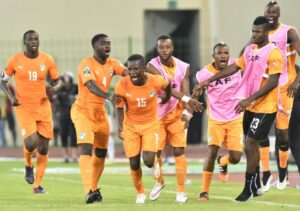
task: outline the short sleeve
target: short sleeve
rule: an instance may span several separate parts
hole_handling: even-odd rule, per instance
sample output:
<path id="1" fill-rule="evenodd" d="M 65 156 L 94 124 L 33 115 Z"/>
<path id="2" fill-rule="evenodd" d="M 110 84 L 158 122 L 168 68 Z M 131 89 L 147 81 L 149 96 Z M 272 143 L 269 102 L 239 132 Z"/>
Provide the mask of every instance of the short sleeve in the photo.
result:
<path id="1" fill-rule="evenodd" d="M 78 76 L 80 80 L 81 80 L 83 84 L 87 84 L 85 83 L 91 80 L 96 80 L 96 79 L 92 70 L 92 66 L 88 60 L 86 60 L 82 61 L 79 65 L 78 70 Z"/>
<path id="2" fill-rule="evenodd" d="M 268 74 L 273 74 L 282 73 L 283 71 L 283 57 L 281 51 L 279 49 L 275 48 L 270 52 L 268 60 Z"/>
<path id="3" fill-rule="evenodd" d="M 7 62 L 6 68 L 5 70 L 5 74 L 9 76 L 12 76 L 14 73 L 14 65 L 15 61 L 14 57 L 10 57 Z"/>
<path id="4" fill-rule="evenodd" d="M 57 80 L 60 76 L 60 75 L 54 60 L 51 56 L 48 55 L 49 69 L 49 74 L 52 80 Z"/>
<path id="5" fill-rule="evenodd" d="M 240 66 L 240 68 L 242 71 L 245 67 L 245 63 L 244 54 L 236 60 L 235 63 L 239 68 Z"/>
<path id="6" fill-rule="evenodd" d="M 118 83 L 117 83 L 115 88 L 114 91 L 116 95 L 120 96 L 120 102 L 117 102 L 116 105 L 117 108 L 123 108 L 125 103 L 124 104 L 124 100 L 123 98 L 125 95 L 126 91 L 124 85 L 124 80 L 120 79 L 122 80 L 118 81 Z"/>
<path id="7" fill-rule="evenodd" d="M 163 77 L 159 75 L 155 75 L 156 83 L 156 89 L 158 90 L 166 88 L 169 84 L 169 81 Z"/>
<path id="8" fill-rule="evenodd" d="M 126 68 L 120 61 L 116 60 L 112 60 L 112 62 L 115 76 L 116 75 L 120 75 L 122 76 L 124 71 Z"/>

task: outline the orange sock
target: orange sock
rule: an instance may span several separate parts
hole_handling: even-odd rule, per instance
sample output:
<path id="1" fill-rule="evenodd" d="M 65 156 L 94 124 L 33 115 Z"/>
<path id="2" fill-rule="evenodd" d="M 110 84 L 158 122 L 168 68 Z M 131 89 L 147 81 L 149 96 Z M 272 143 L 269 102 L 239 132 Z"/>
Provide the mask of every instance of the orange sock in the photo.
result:
<path id="1" fill-rule="evenodd" d="M 210 187 L 211 183 L 213 174 L 213 172 L 207 171 L 203 171 L 202 180 L 202 192 L 207 192 L 208 194 Z"/>
<path id="2" fill-rule="evenodd" d="M 175 155 L 175 164 L 177 183 L 178 185 L 177 192 L 184 192 L 185 190 L 185 183 L 187 167 L 187 163 L 185 155 L 184 154 L 176 157 Z"/>
<path id="3" fill-rule="evenodd" d="M 23 153 L 24 157 L 25 166 L 30 167 L 34 166 L 32 164 L 32 160 L 33 152 L 29 152 L 25 147 L 24 145 L 23 149 Z"/>
<path id="4" fill-rule="evenodd" d="M 104 167 L 105 159 L 103 158 L 98 158 L 97 156 L 93 155 L 91 160 L 92 168 L 92 176 L 91 183 L 92 189 L 94 192 L 97 188 L 97 185 L 100 177 L 103 171 Z"/>
<path id="5" fill-rule="evenodd" d="M 91 160 L 92 156 L 88 155 L 80 155 L 79 162 L 80 172 L 82 180 L 83 186 L 84 184 L 85 193 L 88 193 L 91 188 L 91 184 L 92 170 Z"/>
<path id="6" fill-rule="evenodd" d="M 229 155 L 226 155 L 222 157 L 221 156 L 220 163 L 221 166 L 225 166 L 229 164 Z"/>
<path id="7" fill-rule="evenodd" d="M 34 183 L 34 188 L 35 188 L 39 187 L 45 173 L 46 168 L 48 163 L 48 155 L 42 155 L 38 153 L 37 158 L 36 176 Z"/>
<path id="8" fill-rule="evenodd" d="M 162 163 L 162 157 L 157 157 L 157 161 L 159 165 L 160 169 L 160 175 L 158 179 L 157 178 L 156 182 L 162 184 L 164 183 L 164 179 L 162 173 L 162 165 L 163 161 Z"/>
<path id="9" fill-rule="evenodd" d="M 260 147 L 260 160 L 262 165 L 262 169 L 265 173 L 265 171 L 270 171 L 270 165 L 269 167 L 270 159 L 270 147 Z"/>
<path id="10" fill-rule="evenodd" d="M 136 171 L 131 170 L 131 175 L 134 187 L 135 187 L 138 193 L 139 194 L 140 194 L 144 193 L 144 189 L 142 179 L 142 171 L 141 167 Z"/>
<path id="11" fill-rule="evenodd" d="M 279 154 L 280 168 L 285 168 L 287 167 L 288 155 L 288 151 L 281 151 L 279 148 Z"/>

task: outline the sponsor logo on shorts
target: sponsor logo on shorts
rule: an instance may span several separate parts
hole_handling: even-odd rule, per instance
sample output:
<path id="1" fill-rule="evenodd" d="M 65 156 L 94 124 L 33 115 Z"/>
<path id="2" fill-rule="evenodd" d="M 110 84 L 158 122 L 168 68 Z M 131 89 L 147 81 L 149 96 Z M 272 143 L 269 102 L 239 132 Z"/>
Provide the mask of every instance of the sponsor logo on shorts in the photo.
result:
<path id="1" fill-rule="evenodd" d="M 23 137 L 26 133 L 26 129 L 22 129 L 21 132 L 21 133 Z"/>
<path id="2" fill-rule="evenodd" d="M 208 143 L 212 141 L 212 137 L 209 135 L 208 134 L 207 139 Z"/>
<path id="3" fill-rule="evenodd" d="M 80 136 L 80 139 L 85 139 L 86 138 L 86 134 L 82 132 L 81 132 L 79 136 Z"/>

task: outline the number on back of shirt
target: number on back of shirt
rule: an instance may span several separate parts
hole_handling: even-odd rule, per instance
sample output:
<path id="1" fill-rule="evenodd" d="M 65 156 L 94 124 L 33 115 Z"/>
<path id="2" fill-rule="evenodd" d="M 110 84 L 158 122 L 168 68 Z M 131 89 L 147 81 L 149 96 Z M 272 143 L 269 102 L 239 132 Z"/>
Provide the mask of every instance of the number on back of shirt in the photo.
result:
<path id="1" fill-rule="evenodd" d="M 138 105 L 138 107 L 146 107 L 147 103 L 146 105 L 146 98 L 136 98 Z"/>
<path id="2" fill-rule="evenodd" d="M 39 74 L 35 71 L 28 71 L 29 77 L 29 81 L 37 81 L 38 75 Z"/>

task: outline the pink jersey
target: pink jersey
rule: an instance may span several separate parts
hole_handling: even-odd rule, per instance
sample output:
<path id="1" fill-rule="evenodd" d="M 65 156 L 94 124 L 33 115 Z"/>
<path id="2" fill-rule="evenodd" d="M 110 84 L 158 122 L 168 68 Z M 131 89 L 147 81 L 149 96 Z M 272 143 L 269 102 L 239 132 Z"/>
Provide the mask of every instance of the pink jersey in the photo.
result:
<path id="1" fill-rule="evenodd" d="M 267 69 L 267 64 L 270 52 L 275 48 L 277 48 L 276 46 L 271 43 L 270 43 L 265 46 L 259 49 L 254 49 L 255 44 L 252 44 L 248 45 L 243 54 L 245 62 L 245 68 L 242 79 L 239 84 L 238 86 L 238 90 L 235 96 L 235 98 L 241 99 L 245 99 L 249 97 L 258 91 L 260 88 L 261 83 L 263 78 L 267 78 L 270 76 L 265 72 Z"/>
<path id="2" fill-rule="evenodd" d="M 283 65 L 283 72 L 280 76 L 279 83 L 279 85 L 285 85 L 288 81 L 288 77 L 287 60 L 287 56 L 289 56 L 287 51 L 288 43 L 288 32 L 291 28 L 292 27 L 284 24 L 280 24 L 279 29 L 275 30 L 277 31 L 271 34 L 269 32 L 269 38 L 270 42 L 271 42 L 280 49 L 283 55 L 284 64 Z"/>
<path id="3" fill-rule="evenodd" d="M 226 122 L 234 120 L 240 117 L 243 113 L 236 113 L 235 108 L 238 104 L 239 100 L 233 98 L 236 92 L 238 84 L 241 80 L 241 74 L 239 70 L 238 72 L 230 76 L 215 81 L 211 83 L 207 89 L 207 96 L 208 114 L 210 119 L 223 122 Z M 199 83 L 202 82 L 216 74 L 219 71 L 214 68 L 212 64 L 210 64 L 205 67 L 196 73 L 196 78 Z M 235 59 L 230 59 L 229 64 L 234 63 Z"/>
<path id="4" fill-rule="evenodd" d="M 173 58 L 176 64 L 175 74 L 174 78 L 171 78 L 165 71 L 160 61 L 159 57 L 157 57 L 152 59 L 149 63 L 153 65 L 155 68 L 159 70 L 162 76 L 170 81 L 171 81 L 172 87 L 174 89 L 179 92 L 181 92 L 182 86 L 182 82 L 185 76 L 187 68 L 190 66 L 186 63 L 174 57 Z M 161 119 L 176 108 L 179 101 L 179 100 L 173 97 L 171 97 L 169 101 L 165 104 L 158 104 L 158 113 L 159 119 Z"/>

